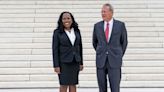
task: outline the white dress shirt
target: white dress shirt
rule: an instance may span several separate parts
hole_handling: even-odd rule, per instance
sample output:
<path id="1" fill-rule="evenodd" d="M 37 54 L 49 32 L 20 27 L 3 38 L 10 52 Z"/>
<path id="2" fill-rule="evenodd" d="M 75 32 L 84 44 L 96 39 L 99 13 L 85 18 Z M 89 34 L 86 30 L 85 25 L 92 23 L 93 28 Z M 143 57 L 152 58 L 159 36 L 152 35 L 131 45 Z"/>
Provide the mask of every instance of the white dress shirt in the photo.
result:
<path id="1" fill-rule="evenodd" d="M 108 39 L 108 43 L 109 41 L 111 36 L 113 25 L 113 18 L 108 22 L 109 24 L 109 30 Z M 106 20 L 105 22 L 104 20 L 104 32 L 105 32 L 107 24 Z"/>
<path id="2" fill-rule="evenodd" d="M 72 45 L 74 45 L 76 37 L 74 31 L 73 27 L 71 30 L 72 31 L 65 30 L 66 33 Z"/>

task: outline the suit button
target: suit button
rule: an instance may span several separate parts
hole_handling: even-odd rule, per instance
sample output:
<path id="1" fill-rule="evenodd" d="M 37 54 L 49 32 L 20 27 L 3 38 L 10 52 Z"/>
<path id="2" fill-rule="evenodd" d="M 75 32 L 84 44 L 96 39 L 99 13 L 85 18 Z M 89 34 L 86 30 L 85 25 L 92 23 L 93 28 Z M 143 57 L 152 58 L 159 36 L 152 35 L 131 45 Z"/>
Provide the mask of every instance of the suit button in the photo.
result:
<path id="1" fill-rule="evenodd" d="M 75 52 L 73 52 L 73 55 L 75 55 Z"/>
<path id="2" fill-rule="evenodd" d="M 110 53 L 106 52 L 106 56 L 107 55 Z"/>

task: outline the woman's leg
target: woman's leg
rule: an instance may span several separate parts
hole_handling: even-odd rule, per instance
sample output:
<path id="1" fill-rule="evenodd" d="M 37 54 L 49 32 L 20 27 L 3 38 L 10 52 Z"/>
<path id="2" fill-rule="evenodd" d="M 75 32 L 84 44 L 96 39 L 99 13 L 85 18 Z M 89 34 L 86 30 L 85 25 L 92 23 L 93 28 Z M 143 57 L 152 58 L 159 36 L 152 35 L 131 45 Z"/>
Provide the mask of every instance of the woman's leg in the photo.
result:
<path id="1" fill-rule="evenodd" d="M 67 92 L 67 90 L 68 86 L 66 85 L 60 85 L 60 92 Z"/>
<path id="2" fill-rule="evenodd" d="M 76 85 L 69 85 L 69 92 L 76 92 Z"/>

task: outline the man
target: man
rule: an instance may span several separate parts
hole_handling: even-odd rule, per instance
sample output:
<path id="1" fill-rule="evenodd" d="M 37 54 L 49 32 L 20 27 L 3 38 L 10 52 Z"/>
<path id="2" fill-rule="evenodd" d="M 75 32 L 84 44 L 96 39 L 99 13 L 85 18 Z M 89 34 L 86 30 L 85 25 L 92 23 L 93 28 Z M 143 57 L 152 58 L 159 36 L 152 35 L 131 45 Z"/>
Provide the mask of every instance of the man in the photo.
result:
<path id="1" fill-rule="evenodd" d="M 109 82 L 110 86 L 111 92 L 120 92 L 121 71 L 122 62 L 122 58 L 125 52 L 127 45 L 128 41 L 127 40 L 127 32 L 125 26 L 126 25 L 122 22 L 114 19 L 113 16 L 113 7 L 110 5 L 112 4 L 104 4 L 101 11 L 103 20 L 99 22 L 94 25 L 93 36 L 93 46 L 96 51 L 96 59 L 97 77 L 99 89 L 99 92 L 107 92 L 107 78 L 106 76 L 108 75 Z"/>

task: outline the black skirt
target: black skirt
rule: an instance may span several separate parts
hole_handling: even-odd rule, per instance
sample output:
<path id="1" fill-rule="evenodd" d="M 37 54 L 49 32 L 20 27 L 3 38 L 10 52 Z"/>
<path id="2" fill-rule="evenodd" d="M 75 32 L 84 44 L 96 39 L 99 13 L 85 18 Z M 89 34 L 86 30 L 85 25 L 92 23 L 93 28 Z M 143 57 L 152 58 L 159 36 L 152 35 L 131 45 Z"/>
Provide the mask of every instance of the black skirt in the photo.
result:
<path id="1" fill-rule="evenodd" d="M 74 85 L 78 84 L 78 78 L 80 67 L 79 63 L 75 61 L 71 62 L 73 63 L 60 63 L 60 67 L 61 71 L 60 69 L 61 73 L 59 75 L 59 81 L 60 85 Z"/>

